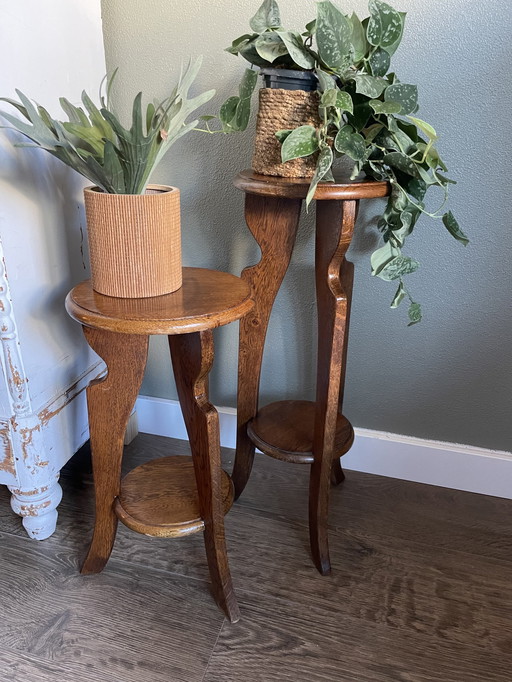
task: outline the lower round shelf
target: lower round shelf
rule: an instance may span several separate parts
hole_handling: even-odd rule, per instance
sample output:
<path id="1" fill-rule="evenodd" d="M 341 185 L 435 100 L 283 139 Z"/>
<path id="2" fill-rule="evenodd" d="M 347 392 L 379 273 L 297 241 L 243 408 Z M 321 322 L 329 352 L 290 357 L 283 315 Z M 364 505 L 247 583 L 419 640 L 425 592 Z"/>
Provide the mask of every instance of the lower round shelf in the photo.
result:
<path id="1" fill-rule="evenodd" d="M 263 407 L 249 424 L 247 432 L 253 443 L 264 453 L 278 459 L 294 463 L 313 463 L 313 439 L 315 412 L 316 408 L 315 403 L 308 401 L 279 401 Z M 354 433 L 351 424 L 343 415 L 338 414 L 334 452 L 334 459 L 340 457 L 350 449 L 354 439 Z"/>
<path id="2" fill-rule="evenodd" d="M 204 530 L 204 523 L 200 515 L 198 495 L 192 458 L 187 456 L 170 456 L 153 460 L 134 469 L 122 479 L 120 496 L 115 500 L 115 512 L 124 525 L 139 533 L 160 537 L 178 537 Z M 221 489 L 224 513 L 230 509 L 233 503 L 233 484 L 227 473 L 223 471 Z"/>

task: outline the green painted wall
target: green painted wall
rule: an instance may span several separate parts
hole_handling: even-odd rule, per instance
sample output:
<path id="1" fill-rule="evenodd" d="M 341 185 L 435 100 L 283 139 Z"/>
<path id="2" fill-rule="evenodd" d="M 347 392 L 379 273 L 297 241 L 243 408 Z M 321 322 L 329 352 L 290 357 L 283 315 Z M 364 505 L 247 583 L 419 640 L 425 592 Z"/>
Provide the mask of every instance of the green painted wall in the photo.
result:
<path id="1" fill-rule="evenodd" d="M 453 189 L 451 206 L 473 243 L 466 249 L 449 237 L 441 224 L 422 218 L 409 245 L 409 253 L 421 260 L 421 270 L 409 279 L 411 288 L 424 307 L 424 323 L 411 328 L 406 327 L 406 310 L 391 311 L 388 307 L 394 288 L 369 276 L 369 253 L 378 236 L 372 219 L 382 208 L 378 202 L 368 203 L 362 210 L 350 256 L 357 266 L 350 341 L 345 412 L 356 426 L 498 449 L 511 449 L 512 356 L 510 170 L 509 113 L 512 107 L 511 51 L 512 17 L 507 0 L 489 0 L 484 6 L 472 0 L 400 0 L 396 8 L 409 12 L 404 40 L 393 64 L 402 81 L 420 85 L 420 116 L 432 122 L 442 136 L 439 148 L 459 186 Z M 107 68 L 120 67 L 115 95 L 119 110 L 126 110 L 139 89 L 149 97 L 166 95 L 182 61 L 201 52 L 206 58 L 197 86 L 203 89 L 216 87 L 218 94 L 209 110 L 214 112 L 227 96 L 235 91 L 244 63 L 223 51 L 233 38 L 246 32 L 248 19 L 257 8 L 258 0 L 188 0 L 102 0 Z M 254 263 L 260 257 L 243 220 L 243 195 L 232 187 L 231 180 L 240 169 L 250 166 L 254 128 L 237 136 L 195 134 L 178 142 L 153 178 L 182 188 L 183 250 L 184 264 L 224 269 L 238 274 L 245 265 Z M 262 380 L 263 402 L 277 398 L 314 396 L 315 335 L 313 271 L 313 225 L 311 215 L 303 218 L 291 268 L 276 302 L 269 331 Z M 235 406 L 237 326 L 216 331 L 217 357 L 210 387 L 214 403 Z M 165 338 L 153 339 L 143 394 L 175 398 Z M 284 24 L 300 28 L 314 13 L 315 2 L 280 0 Z M 366 16 L 366 3 L 361 0 L 347 0 L 337 6 Z"/>

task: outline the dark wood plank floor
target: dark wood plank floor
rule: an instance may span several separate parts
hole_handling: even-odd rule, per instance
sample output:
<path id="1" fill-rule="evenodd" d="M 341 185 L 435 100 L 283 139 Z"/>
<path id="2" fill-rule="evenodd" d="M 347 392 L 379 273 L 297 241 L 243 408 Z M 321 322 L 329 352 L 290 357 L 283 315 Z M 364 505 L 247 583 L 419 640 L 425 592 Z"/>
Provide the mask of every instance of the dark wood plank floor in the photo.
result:
<path id="1" fill-rule="evenodd" d="M 247 489 L 226 520 L 231 568 L 243 619 L 234 625 L 225 621 L 211 599 L 201 535 L 177 540 L 155 539 L 137 535 L 121 526 L 112 558 L 102 575 L 83 577 L 77 571 L 92 529 L 92 480 L 86 457 L 72 459 L 61 477 L 64 493 L 56 535 L 44 542 L 29 541 L 9 506 L 7 489 L 0 485 L 0 681 L 19 682 L 319 682 L 512 682 L 512 502 L 348 471 L 345 483 L 332 491 L 330 530 L 333 575 L 321 578 L 311 563 L 308 550 L 307 509 L 308 467 L 287 464 L 259 455 Z M 188 453 L 187 443 L 141 434 L 126 450 L 126 469 L 159 455 Z M 232 451 L 223 452 L 228 471 L 232 463 Z"/>

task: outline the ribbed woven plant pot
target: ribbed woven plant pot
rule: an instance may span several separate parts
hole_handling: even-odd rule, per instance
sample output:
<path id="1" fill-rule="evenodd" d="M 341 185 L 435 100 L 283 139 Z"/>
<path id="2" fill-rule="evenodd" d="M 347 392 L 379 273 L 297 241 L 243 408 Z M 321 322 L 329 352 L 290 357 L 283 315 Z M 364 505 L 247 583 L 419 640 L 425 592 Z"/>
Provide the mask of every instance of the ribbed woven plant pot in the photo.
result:
<path id="1" fill-rule="evenodd" d="M 317 92 L 307 92 L 300 90 L 293 90 L 262 88 L 259 92 L 259 110 L 257 120 L 255 147 L 252 166 L 254 171 L 259 174 L 291 178 L 312 177 L 316 166 L 316 154 L 308 157 L 291 160 L 283 164 L 281 160 L 281 144 L 275 135 L 276 131 L 284 129 L 294 129 L 302 125 L 313 125 L 317 127 L 321 124 L 318 113 L 319 97 Z"/>
<path id="2" fill-rule="evenodd" d="M 145 195 L 107 194 L 94 187 L 85 188 L 84 192 L 90 256 L 92 285 L 95 291 L 108 296 L 124 298 L 146 298 L 170 293 L 179 289 L 182 284 L 180 211 L 180 196 L 179 189 L 167 186 L 149 185 Z"/>

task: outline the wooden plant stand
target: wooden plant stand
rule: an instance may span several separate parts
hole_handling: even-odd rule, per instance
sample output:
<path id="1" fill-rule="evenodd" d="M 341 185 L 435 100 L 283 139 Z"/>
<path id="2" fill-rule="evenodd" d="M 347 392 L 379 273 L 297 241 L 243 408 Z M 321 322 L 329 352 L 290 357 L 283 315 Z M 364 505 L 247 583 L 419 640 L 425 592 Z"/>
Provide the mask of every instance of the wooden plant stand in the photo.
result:
<path id="1" fill-rule="evenodd" d="M 289 264 L 296 236 L 302 200 L 306 197 L 310 180 L 261 176 L 249 170 L 241 173 L 235 180 L 235 186 L 245 191 L 245 220 L 262 252 L 260 263 L 244 270 L 241 276 L 251 287 L 256 306 L 240 323 L 237 445 L 233 476 L 236 500 L 243 491 L 250 475 L 256 446 L 265 454 L 287 462 L 310 463 L 309 522 L 311 551 L 315 565 L 322 574 L 330 573 L 327 527 L 330 480 L 336 485 L 345 479 L 339 458 L 351 448 L 354 436 L 352 426 L 341 413 L 354 267 L 344 258 L 352 238 L 360 199 L 384 197 L 390 193 L 389 183 L 372 181 L 321 183 L 316 192 L 316 248 L 315 263 L 318 324 L 318 349 L 316 402 L 302 401 L 280 401 L 258 409 L 258 395 L 265 338 L 272 306 Z"/>
<path id="2" fill-rule="evenodd" d="M 96 517 L 92 542 L 81 570 L 83 574 L 99 573 L 109 560 L 116 534 L 118 519 L 134 531 L 153 536 L 176 537 L 203 531 L 214 599 L 232 622 L 239 620 L 239 611 L 229 571 L 224 532 L 224 515 L 233 503 L 233 488 L 230 478 L 221 468 L 218 414 L 208 400 L 208 376 L 214 357 L 212 329 L 239 319 L 253 307 L 249 286 L 237 277 L 225 273 L 195 268 L 183 268 L 183 287 L 171 294 L 151 298 L 125 299 L 108 297 L 94 292 L 89 281 L 76 286 L 67 297 L 66 306 L 70 315 L 81 324 L 88 343 L 106 363 L 108 372 L 105 378 L 92 382 L 87 389 L 87 394 L 95 492 Z M 145 367 L 150 334 L 168 334 L 173 368 L 180 402 L 189 437 L 192 457 L 173 456 L 156 459 L 136 468 L 121 481 L 121 467 L 125 429 L 141 385 Z"/>

